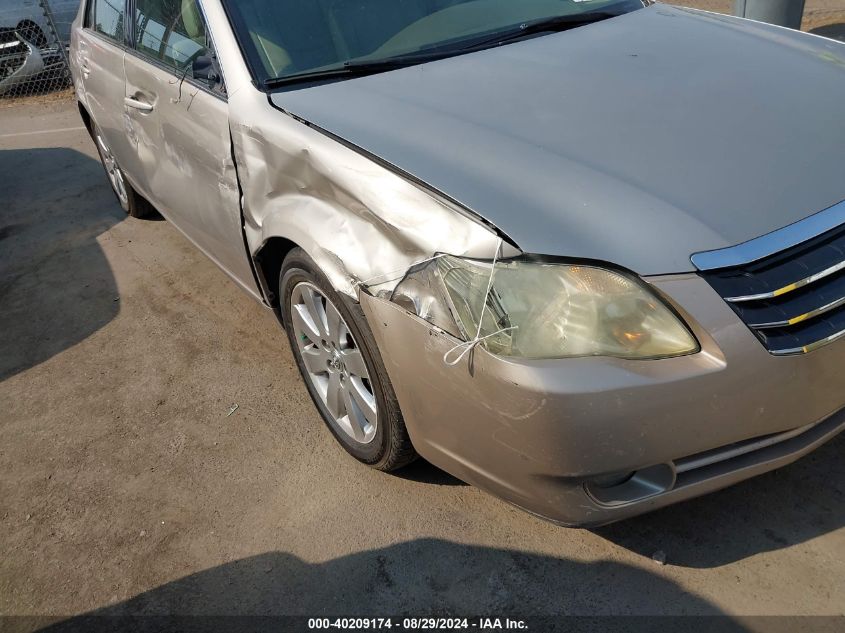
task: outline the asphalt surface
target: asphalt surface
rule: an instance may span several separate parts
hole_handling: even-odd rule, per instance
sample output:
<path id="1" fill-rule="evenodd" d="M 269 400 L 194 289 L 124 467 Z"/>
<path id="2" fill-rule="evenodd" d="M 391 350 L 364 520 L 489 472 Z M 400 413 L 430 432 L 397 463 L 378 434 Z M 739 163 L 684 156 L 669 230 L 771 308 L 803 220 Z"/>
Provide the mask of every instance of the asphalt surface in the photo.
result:
<path id="1" fill-rule="evenodd" d="M 335 443 L 312 406 L 277 323 L 166 222 L 126 218 L 114 198 L 72 101 L 0 108 L 0 614 L 70 616 L 85 613 L 243 613 L 373 615 L 388 613 L 531 614 L 845 614 L 845 437 L 839 437 L 796 464 L 713 495 L 595 531 L 563 529 L 538 520 L 421 462 L 394 476 L 375 472 L 354 462 Z M 665 566 L 651 558 L 664 552 Z"/>

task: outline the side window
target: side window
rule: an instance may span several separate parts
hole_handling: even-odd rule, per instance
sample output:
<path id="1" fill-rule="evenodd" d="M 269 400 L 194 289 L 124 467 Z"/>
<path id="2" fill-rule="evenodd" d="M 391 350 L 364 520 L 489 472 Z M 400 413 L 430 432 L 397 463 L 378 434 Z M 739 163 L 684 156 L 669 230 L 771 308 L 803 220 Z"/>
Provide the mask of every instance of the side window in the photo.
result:
<path id="1" fill-rule="evenodd" d="M 199 57 L 209 55 L 210 47 L 202 14 L 196 0 L 136 0 L 136 21 L 135 44 L 138 51 L 166 64 L 181 72 Z"/>
<path id="2" fill-rule="evenodd" d="M 93 28 L 95 21 L 95 14 L 96 0 L 88 0 L 86 8 L 85 16 L 83 26 L 86 28 Z"/>
<path id="3" fill-rule="evenodd" d="M 122 43 L 124 39 L 125 9 L 125 3 L 121 0 L 92 0 L 89 9 L 90 13 L 89 18 L 89 22 L 94 30 L 105 35 L 110 38 Z"/>

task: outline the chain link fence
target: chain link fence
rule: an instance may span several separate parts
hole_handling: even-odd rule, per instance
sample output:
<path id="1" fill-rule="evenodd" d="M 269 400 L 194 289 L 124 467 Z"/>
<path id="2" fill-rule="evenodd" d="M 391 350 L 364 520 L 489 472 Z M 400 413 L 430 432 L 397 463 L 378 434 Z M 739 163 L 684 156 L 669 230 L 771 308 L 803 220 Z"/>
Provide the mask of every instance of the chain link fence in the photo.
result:
<path id="1" fill-rule="evenodd" d="M 71 84 L 68 62 L 68 47 L 72 22 L 76 15 L 80 0 L 0 0 L 0 98 L 44 94 L 68 88 Z"/>

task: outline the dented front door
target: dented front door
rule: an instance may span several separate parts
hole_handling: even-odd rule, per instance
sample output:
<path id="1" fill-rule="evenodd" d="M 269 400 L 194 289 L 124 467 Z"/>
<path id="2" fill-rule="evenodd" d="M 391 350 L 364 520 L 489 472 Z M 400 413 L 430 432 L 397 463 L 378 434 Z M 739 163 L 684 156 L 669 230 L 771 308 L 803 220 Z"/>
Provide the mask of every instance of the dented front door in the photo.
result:
<path id="1" fill-rule="evenodd" d="M 136 30 L 132 49 L 126 54 L 125 67 L 129 138 L 135 149 L 135 161 L 141 176 L 138 186 L 149 200 L 194 243 L 249 291 L 258 292 L 242 234 L 238 182 L 231 150 L 227 100 L 222 85 L 204 84 L 192 78 L 191 59 L 211 53 L 202 16 L 195 2 L 172 3 L 159 0 L 136 0 Z"/>

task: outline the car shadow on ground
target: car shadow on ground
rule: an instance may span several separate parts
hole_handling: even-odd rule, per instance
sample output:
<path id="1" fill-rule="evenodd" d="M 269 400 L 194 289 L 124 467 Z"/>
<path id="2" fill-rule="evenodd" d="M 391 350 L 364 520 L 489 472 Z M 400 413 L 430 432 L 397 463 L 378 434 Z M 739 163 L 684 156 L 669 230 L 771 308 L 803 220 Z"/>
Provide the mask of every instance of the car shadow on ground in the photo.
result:
<path id="1" fill-rule="evenodd" d="M 837 23 L 818 27 L 809 31 L 810 33 L 845 42 L 845 23 Z"/>
<path id="2" fill-rule="evenodd" d="M 656 550 L 665 552 L 669 563 L 678 566 L 697 568 L 712 568 L 732 563 L 760 553 L 794 546 L 845 527 L 845 462 L 841 459 L 845 448 L 845 435 L 839 435 L 799 461 L 776 471 L 762 475 L 721 491 L 622 522 L 595 529 L 595 533 L 616 544 L 644 556 L 651 556 Z"/>
<path id="3" fill-rule="evenodd" d="M 0 335 L 0 381 L 45 361 L 83 340 L 112 320 L 119 310 L 118 291 L 111 268 L 96 239 L 126 217 L 107 184 L 99 162 L 77 151 L 63 148 L 43 149 L 0 150 L 0 179 L 3 202 L 0 212 Z"/>
<path id="4" fill-rule="evenodd" d="M 419 483 L 443 486 L 469 486 L 466 483 L 446 472 L 422 458 L 419 458 L 409 465 L 391 474 L 402 479 Z"/>
<path id="5" fill-rule="evenodd" d="M 549 615 L 602 615 L 649 614 L 720 615 L 718 608 L 652 571 L 610 561 L 585 563 L 519 551 L 460 544 L 437 539 L 420 539 L 311 564 L 285 552 L 273 552 L 238 560 L 178 579 L 114 605 L 48 626 L 42 630 L 53 632 L 98 630 L 96 617 L 246 615 L 365 616 L 450 614 L 456 616 L 499 614 L 511 617 Z M 244 629 L 287 630 L 281 623 L 244 621 Z M 741 625 L 725 617 L 718 630 L 744 630 Z M 619 627 L 594 626 L 589 630 L 631 630 L 631 626 Z M 203 620 L 203 630 L 215 629 L 213 620 Z M 571 622 L 561 619 L 562 628 L 572 630 Z M 150 626 L 163 630 L 161 622 L 153 619 Z M 229 621 L 225 630 L 237 630 Z"/>

